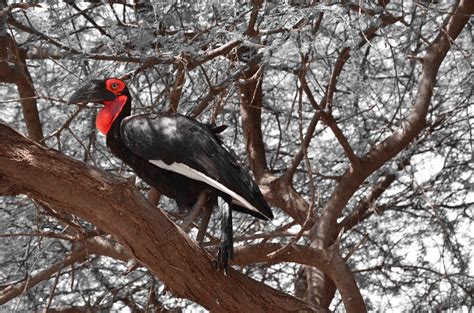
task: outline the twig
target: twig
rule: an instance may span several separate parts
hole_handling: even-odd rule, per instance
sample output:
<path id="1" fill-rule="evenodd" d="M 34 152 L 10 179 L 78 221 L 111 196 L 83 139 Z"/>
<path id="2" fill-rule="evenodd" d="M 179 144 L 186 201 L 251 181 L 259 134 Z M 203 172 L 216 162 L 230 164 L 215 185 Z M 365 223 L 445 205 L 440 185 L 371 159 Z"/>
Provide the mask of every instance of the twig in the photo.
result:
<path id="1" fill-rule="evenodd" d="M 32 3 L 13 3 L 9 5 L 4 9 L 0 11 L 0 18 L 10 13 L 12 10 L 17 9 L 25 10 L 33 7 L 37 7 L 41 8 L 41 6 L 40 4 Z"/>
<path id="2" fill-rule="evenodd" d="M 70 5 L 76 10 L 77 10 L 80 15 L 81 15 L 95 27 L 101 34 L 106 36 L 112 39 L 112 37 L 100 26 L 88 15 L 85 12 L 89 10 L 91 8 L 87 8 L 83 10 L 82 10 L 78 7 L 77 6 L 74 2 L 70 3 L 66 2 Z"/>
<path id="3" fill-rule="evenodd" d="M 255 25 L 258 17 L 258 13 L 261 5 L 262 5 L 262 0 L 253 0 L 253 4 L 246 32 L 248 36 L 253 37 L 257 35 L 258 35 L 258 30 L 255 29 Z"/>
<path id="4" fill-rule="evenodd" d="M 69 127 L 72 121 L 86 106 L 87 105 L 79 105 L 79 106 L 63 124 L 63 125 L 47 136 L 43 138 L 40 142 L 44 142 L 49 139 L 53 137 L 58 137 L 59 140 L 59 135 L 60 135 L 62 131 Z"/>
<path id="5" fill-rule="evenodd" d="M 134 63 L 153 64 L 171 64 L 175 63 L 174 57 L 165 57 L 167 56 L 144 58 L 127 56 L 113 55 L 107 55 L 92 53 L 87 52 L 78 50 L 63 43 L 37 30 L 23 24 L 19 22 L 10 16 L 7 20 L 9 24 L 15 27 L 28 33 L 33 34 L 53 45 L 69 53 L 77 55 L 82 55 L 90 59 L 101 60 L 117 61 Z"/>
<path id="6" fill-rule="evenodd" d="M 355 154 L 347 139 L 342 132 L 331 114 L 323 110 L 317 103 L 313 96 L 311 91 L 308 86 L 305 77 L 300 77 L 301 84 L 304 91 L 306 95 L 310 102 L 313 106 L 320 114 L 323 120 L 330 128 L 333 132 L 337 139 L 341 145 L 346 155 L 349 159 L 351 163 L 354 171 L 360 168 L 360 159 Z"/>
<path id="7" fill-rule="evenodd" d="M 55 292 L 59 279 L 61 271 L 62 270 L 60 270 L 56 273 L 55 278 L 50 295 L 48 299 L 48 302 L 46 307 L 45 310 L 47 312 L 51 305 Z"/>
<path id="8" fill-rule="evenodd" d="M 30 99 L 40 99 L 54 101 L 58 102 L 67 103 L 64 99 L 46 96 L 35 96 L 33 97 L 24 97 L 15 99 L 11 99 L 0 101 L 0 104 L 12 103 L 17 102 L 21 102 L 21 100 Z"/>
<path id="9" fill-rule="evenodd" d="M 285 252 L 299 240 L 312 221 L 313 220 L 315 199 L 316 189 L 312 170 L 312 166 L 308 156 L 307 150 L 307 146 L 302 145 L 303 152 L 306 164 L 310 187 L 311 192 L 310 197 L 310 204 L 307 210 L 307 215 L 303 224 L 300 230 L 292 239 L 287 245 L 269 254 L 268 257 L 271 259 L 275 258 L 276 256 Z M 299 92 L 299 107 L 299 128 L 300 140 L 303 141 L 302 120 L 302 91 L 300 87 Z M 318 196 L 318 203 L 319 201 L 319 194 Z M 305 57 L 302 58 L 305 59 Z"/>
<path id="10" fill-rule="evenodd" d="M 298 166 L 302 160 L 304 156 L 304 152 L 308 147 L 310 143 L 317 125 L 320 119 L 320 114 L 317 110 L 313 115 L 313 116 L 307 129 L 304 137 L 301 141 L 300 147 L 298 151 L 295 155 L 290 166 L 281 179 L 285 179 L 288 182 L 290 182 Z M 309 66 L 309 61 L 307 57 L 303 58 L 301 67 L 298 74 L 299 77 L 304 77 Z M 301 86 L 297 92 L 300 93 L 301 90 Z"/>
<path id="11" fill-rule="evenodd" d="M 362 245 L 368 240 L 368 236 L 367 235 L 363 235 L 365 236 L 352 248 L 351 249 L 345 257 L 343 257 L 343 260 L 346 261 L 358 250 L 361 245 Z"/>

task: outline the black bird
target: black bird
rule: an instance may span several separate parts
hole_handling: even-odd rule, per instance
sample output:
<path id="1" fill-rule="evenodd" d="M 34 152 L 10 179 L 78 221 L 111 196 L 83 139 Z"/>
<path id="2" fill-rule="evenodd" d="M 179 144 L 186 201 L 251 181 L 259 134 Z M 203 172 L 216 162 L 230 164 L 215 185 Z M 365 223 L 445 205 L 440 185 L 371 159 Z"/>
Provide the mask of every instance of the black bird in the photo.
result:
<path id="1" fill-rule="evenodd" d="M 78 90 L 71 97 L 68 103 L 82 103 L 93 102 L 105 105 L 97 115 L 96 125 L 100 132 L 106 135 L 106 143 L 111 152 L 134 170 L 137 175 L 167 197 L 175 199 L 181 209 L 190 209 L 205 195 L 205 204 L 212 208 L 217 205 L 217 196 L 221 197 L 227 205 L 223 213 L 221 243 L 218 250 L 217 267 L 226 270 L 233 253 L 232 210 L 243 212 L 268 221 L 273 218 L 272 212 L 253 179 L 238 164 L 234 156 L 222 146 L 218 134 L 223 128 L 201 123 L 189 117 L 175 113 L 144 114 L 130 116 L 132 99 L 126 84 L 121 80 L 114 77 L 103 80 L 93 80 Z"/>

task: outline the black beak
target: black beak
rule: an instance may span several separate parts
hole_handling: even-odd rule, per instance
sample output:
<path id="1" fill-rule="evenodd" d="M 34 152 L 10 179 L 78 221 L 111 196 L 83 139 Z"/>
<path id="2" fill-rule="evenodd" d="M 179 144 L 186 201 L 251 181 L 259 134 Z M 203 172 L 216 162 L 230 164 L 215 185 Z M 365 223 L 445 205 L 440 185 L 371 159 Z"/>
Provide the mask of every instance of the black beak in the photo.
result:
<path id="1" fill-rule="evenodd" d="M 69 99 L 68 104 L 72 104 L 94 102 L 101 102 L 105 100 L 116 100 L 116 95 L 106 89 L 105 82 L 101 80 L 92 80 L 76 91 Z"/>

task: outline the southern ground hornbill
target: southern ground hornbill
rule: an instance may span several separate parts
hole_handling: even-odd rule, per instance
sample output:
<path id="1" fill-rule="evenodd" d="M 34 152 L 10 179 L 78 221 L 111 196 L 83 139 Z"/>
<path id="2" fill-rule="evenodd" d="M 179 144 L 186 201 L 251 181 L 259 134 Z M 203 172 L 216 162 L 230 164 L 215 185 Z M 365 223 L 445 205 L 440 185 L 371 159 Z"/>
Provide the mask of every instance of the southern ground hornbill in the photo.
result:
<path id="1" fill-rule="evenodd" d="M 234 156 L 222 146 L 218 134 L 223 128 L 203 124 L 189 117 L 175 113 L 144 114 L 130 116 L 132 99 L 126 84 L 120 79 L 111 78 L 103 80 L 93 80 L 78 90 L 71 97 L 68 103 L 83 103 L 92 102 L 104 104 L 97 116 L 96 125 L 100 132 L 106 135 L 106 143 L 111 152 L 134 170 L 137 175 L 167 197 L 175 199 L 180 209 L 197 210 L 202 206 L 213 209 L 217 204 L 217 196 L 221 197 L 226 203 L 223 213 L 221 241 L 217 257 L 217 267 L 226 269 L 233 252 L 232 221 L 232 210 L 243 212 L 265 220 L 273 219 L 272 212 L 253 179 L 239 166 Z"/>

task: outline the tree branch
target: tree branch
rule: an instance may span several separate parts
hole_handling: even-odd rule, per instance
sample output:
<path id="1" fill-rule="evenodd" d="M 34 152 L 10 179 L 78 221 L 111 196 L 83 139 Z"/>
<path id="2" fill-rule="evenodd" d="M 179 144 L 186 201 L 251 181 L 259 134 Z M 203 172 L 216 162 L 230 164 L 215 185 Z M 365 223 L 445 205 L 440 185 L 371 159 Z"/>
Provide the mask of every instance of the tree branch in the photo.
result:
<path id="1" fill-rule="evenodd" d="M 367 211 L 372 207 L 375 200 L 379 198 L 388 187 L 392 184 L 396 177 L 396 175 L 389 173 L 382 178 L 372 189 L 356 207 L 352 210 L 351 214 L 345 217 L 342 221 L 338 223 L 338 227 L 336 229 L 333 234 L 334 239 L 342 228 L 346 231 L 351 228 L 358 224 Z"/>
<path id="2" fill-rule="evenodd" d="M 170 91 L 169 102 L 169 111 L 172 112 L 177 112 L 178 106 L 181 98 L 182 90 L 183 87 L 185 83 L 185 74 L 186 76 L 185 67 L 182 61 L 177 64 L 177 72 L 175 81 L 172 86 Z"/>
<path id="3" fill-rule="evenodd" d="M 24 117 L 28 132 L 29 137 L 37 141 L 41 141 L 43 138 L 43 133 L 37 105 L 36 94 L 30 74 L 25 59 L 26 51 L 17 47 L 15 40 L 11 38 L 10 42 L 14 56 L 17 62 L 17 69 L 19 72 L 18 78 L 15 83 L 18 89 Z"/>
<path id="4" fill-rule="evenodd" d="M 28 9 L 32 7 L 41 7 L 41 5 L 33 3 L 13 3 L 1 9 L 0 12 L 0 18 L 2 18 L 7 15 L 12 11 L 15 9 L 20 9 L 24 10 Z"/>
<path id="5" fill-rule="evenodd" d="M 234 260 L 232 264 L 246 265 L 252 263 L 293 262 L 318 268 L 329 276 L 340 292 L 347 312 L 361 312 L 365 311 L 365 305 L 359 289 L 348 266 L 340 256 L 335 245 L 326 250 L 315 249 L 307 246 L 297 245 L 289 246 L 285 252 L 274 257 L 268 257 L 271 253 L 284 247 L 284 244 L 262 243 L 263 244 L 252 245 L 236 248 Z"/>
<path id="6" fill-rule="evenodd" d="M 245 72 L 240 80 L 239 88 L 240 92 L 240 107 L 247 153 L 249 159 L 250 167 L 255 176 L 257 182 L 260 182 L 267 170 L 267 163 L 265 153 L 265 146 L 261 129 L 262 99 L 263 95 L 262 90 L 263 71 L 261 66 L 257 65 L 253 65 L 249 70 Z"/>
<path id="7" fill-rule="evenodd" d="M 353 151 L 347 140 L 330 113 L 325 112 L 324 116 L 320 116 L 319 111 L 331 111 L 333 98 L 338 78 L 346 62 L 350 56 L 351 48 L 345 46 L 339 54 L 336 63 L 332 72 L 331 77 L 320 104 L 318 105 L 311 92 L 306 81 L 305 74 L 305 70 L 307 59 L 303 59 L 303 63 L 302 68 L 299 73 L 299 79 L 310 102 L 317 111 L 313 117 L 307 131 L 303 144 L 308 146 L 310 142 L 318 121 L 322 117 L 333 132 L 343 148 L 353 167 L 358 167 L 360 161 Z M 374 26 L 368 27 L 365 31 L 361 33 L 361 39 L 356 47 L 359 48 L 375 37 L 376 30 L 398 21 L 402 18 L 397 18 L 388 13 L 384 13 L 379 16 L 382 22 L 380 26 Z M 292 165 L 285 174 L 285 179 L 290 179 L 296 170 L 297 166 L 303 158 L 302 148 L 300 149 L 292 161 Z"/>
<path id="8" fill-rule="evenodd" d="M 36 94 L 34 89 L 32 80 L 27 67 L 25 59 L 26 50 L 18 48 L 14 39 L 6 31 L 6 15 L 10 10 L 18 7 L 23 9 L 39 5 L 17 4 L 13 4 L 4 9 L 3 1 L 0 5 L 1 12 L 0 17 L 0 63 L 0 81 L 8 83 L 12 83 L 16 84 L 19 93 L 24 117 L 29 136 L 38 142 L 43 138 L 43 134 L 39 117 L 36 98 Z"/>
<path id="9" fill-rule="evenodd" d="M 175 295 L 195 301 L 212 311 L 264 311 L 317 310 L 300 300 L 255 281 L 234 270 L 230 270 L 226 277 L 221 271 L 216 271 L 212 263 L 212 257 L 193 241 L 162 212 L 154 207 L 126 180 L 118 178 L 44 147 L 22 136 L 7 126 L 0 124 L 0 193 L 5 194 L 27 194 L 32 198 L 47 202 L 67 212 L 85 219 L 112 235 L 138 260 L 164 282 Z"/>
<path id="10" fill-rule="evenodd" d="M 342 131 L 338 126 L 332 115 L 324 110 L 321 106 L 318 105 L 308 85 L 304 76 L 301 76 L 300 79 L 302 86 L 302 88 L 310 102 L 313 106 L 318 112 L 321 118 L 330 128 L 333 132 L 336 138 L 342 147 L 346 155 L 350 161 L 353 168 L 356 169 L 359 167 L 360 160 L 355 154 L 347 139 L 344 135 Z"/>
<path id="11" fill-rule="evenodd" d="M 158 64 L 174 64 L 176 61 L 174 57 L 155 57 L 145 58 L 126 56 L 91 53 L 86 53 L 88 52 L 78 50 L 59 41 L 37 30 L 19 22 L 10 16 L 7 20 L 8 24 L 23 31 L 37 36 L 46 42 L 53 45 L 70 54 L 84 56 L 90 59 L 101 60 L 120 61 L 122 62 L 139 63 L 150 66 Z M 38 51 L 38 57 L 50 58 L 49 53 L 43 49 Z M 56 54 L 54 58 L 67 57 L 67 55 Z"/>
<path id="12" fill-rule="evenodd" d="M 261 5 L 262 4 L 262 0 L 253 0 L 252 10 L 250 16 L 247 28 L 247 35 L 251 37 L 258 35 L 258 30 L 255 29 L 256 22 L 258 17 L 258 13 Z"/>

